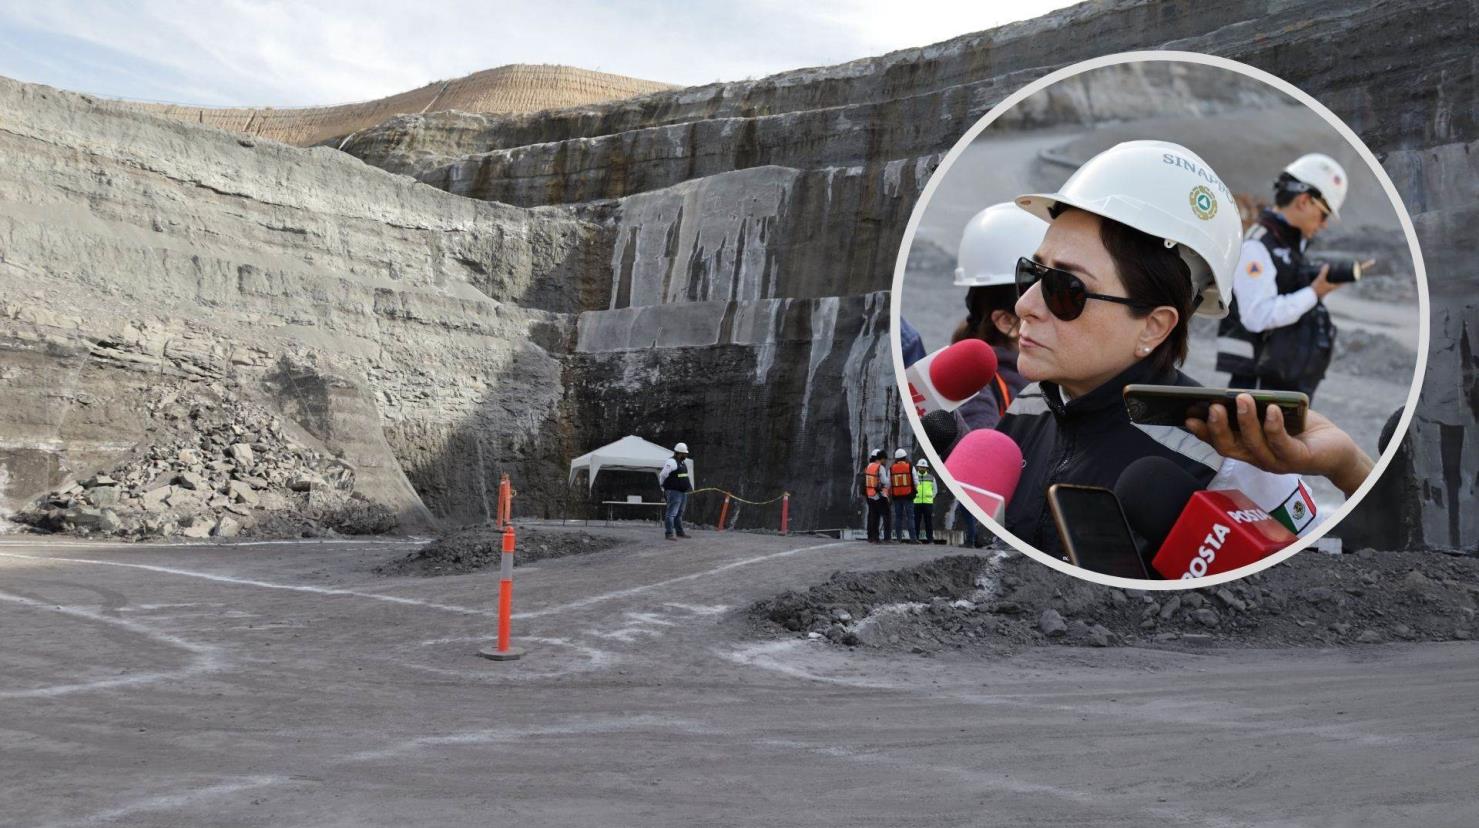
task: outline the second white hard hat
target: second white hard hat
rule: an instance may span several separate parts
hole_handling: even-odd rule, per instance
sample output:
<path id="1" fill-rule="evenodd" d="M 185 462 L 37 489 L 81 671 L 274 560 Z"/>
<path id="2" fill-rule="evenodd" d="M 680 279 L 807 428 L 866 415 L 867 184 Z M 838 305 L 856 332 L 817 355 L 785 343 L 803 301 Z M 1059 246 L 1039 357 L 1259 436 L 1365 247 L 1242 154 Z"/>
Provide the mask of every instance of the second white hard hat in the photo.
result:
<path id="1" fill-rule="evenodd" d="M 907 451 L 901 448 L 896 450 L 895 455 L 894 455 L 896 459 L 903 459 L 907 457 Z"/>
<path id="2" fill-rule="evenodd" d="M 955 285 L 965 287 L 985 287 L 1015 284 L 1015 271 L 1018 260 L 1023 257 L 1032 258 L 1048 229 L 1047 222 L 1020 209 L 1009 202 L 990 206 L 975 215 L 967 224 L 960 242 L 954 280 Z"/>
<path id="3" fill-rule="evenodd" d="M 1333 217 L 1339 218 L 1339 210 L 1345 199 L 1348 188 L 1348 180 L 1342 166 L 1329 156 L 1318 153 L 1311 153 L 1300 157 L 1286 167 L 1284 171 L 1300 182 L 1316 189 L 1330 209 Z"/>
<path id="4" fill-rule="evenodd" d="M 1239 258 L 1243 227 L 1231 192 L 1206 162 L 1183 146 L 1163 141 L 1142 140 L 1121 143 L 1102 152 L 1080 166 L 1056 193 L 1020 195 L 1016 205 L 1045 220 L 1051 220 L 1050 210 L 1057 204 L 1068 205 L 1124 224 L 1173 245 L 1190 268 L 1194 294 L 1202 297 L 1195 313 L 1216 318 L 1226 316 L 1232 296 L 1233 274 Z"/>
<path id="5" fill-rule="evenodd" d="M 688 453 L 688 448 L 685 442 L 680 442 L 675 445 L 674 450 L 675 453 Z"/>
<path id="6" fill-rule="evenodd" d="M 915 464 L 917 468 L 928 468 L 929 464 L 927 459 L 921 458 Z"/>

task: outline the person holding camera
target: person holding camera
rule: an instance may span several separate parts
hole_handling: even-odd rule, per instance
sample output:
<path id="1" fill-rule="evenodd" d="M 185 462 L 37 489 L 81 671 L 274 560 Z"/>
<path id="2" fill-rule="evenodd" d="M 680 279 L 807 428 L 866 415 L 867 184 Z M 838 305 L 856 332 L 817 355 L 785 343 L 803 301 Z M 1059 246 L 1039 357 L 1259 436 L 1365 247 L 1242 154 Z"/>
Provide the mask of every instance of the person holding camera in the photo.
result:
<path id="1" fill-rule="evenodd" d="M 1362 270 L 1375 262 L 1307 262 L 1306 245 L 1333 220 L 1337 220 L 1348 189 L 1348 180 L 1343 167 L 1327 155 L 1310 153 L 1289 164 L 1275 182 L 1275 207 L 1263 211 L 1247 231 L 1234 277 L 1232 310 L 1219 324 L 1217 370 L 1230 373 L 1230 387 L 1304 392 L 1312 399 L 1332 357 L 1336 328 L 1322 299 L 1342 284 L 1359 280 Z"/>

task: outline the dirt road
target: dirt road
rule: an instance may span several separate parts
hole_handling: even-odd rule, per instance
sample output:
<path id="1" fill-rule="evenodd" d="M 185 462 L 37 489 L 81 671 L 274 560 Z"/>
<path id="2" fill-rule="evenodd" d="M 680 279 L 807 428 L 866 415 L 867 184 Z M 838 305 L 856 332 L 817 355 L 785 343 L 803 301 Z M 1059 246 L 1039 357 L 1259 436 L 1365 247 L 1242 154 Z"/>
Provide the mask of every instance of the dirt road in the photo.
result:
<path id="1" fill-rule="evenodd" d="M 882 568 L 938 555 L 933 549 L 704 532 L 687 544 L 663 543 L 651 529 L 614 528 L 632 543 L 605 552 L 538 563 L 517 571 L 515 639 L 532 650 L 523 661 L 497 664 L 474 655 L 495 635 L 496 574 L 382 579 L 370 571 L 415 544 L 355 542 L 151 547 L 9 538 L 0 543 L 0 718 L 4 728 L 0 789 L 5 824 L 34 826 L 501 825 L 898 825 L 902 824 L 1469 825 L 1479 823 L 1473 787 L 1479 726 L 1479 650 L 1473 645 L 1394 645 L 1344 651 L 1174 652 L 1047 647 L 1004 661 L 888 656 L 799 639 L 759 637 L 736 612 L 755 599 L 822 580 L 834 570 Z"/>

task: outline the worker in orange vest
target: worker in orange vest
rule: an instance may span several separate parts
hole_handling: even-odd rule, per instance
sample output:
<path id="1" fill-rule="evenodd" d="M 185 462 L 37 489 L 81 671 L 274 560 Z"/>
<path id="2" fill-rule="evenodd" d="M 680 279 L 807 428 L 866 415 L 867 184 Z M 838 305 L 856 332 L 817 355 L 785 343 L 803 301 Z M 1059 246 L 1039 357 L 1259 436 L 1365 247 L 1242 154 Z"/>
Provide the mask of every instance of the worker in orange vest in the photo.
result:
<path id="1" fill-rule="evenodd" d="M 864 491 L 867 508 L 867 517 L 866 522 L 868 543 L 888 542 L 890 530 L 890 521 L 887 496 L 888 484 L 884 462 L 885 452 L 880 449 L 874 449 L 869 456 L 869 461 L 864 472 Z M 882 533 L 881 538 L 879 531 L 880 521 L 882 525 Z"/>
<path id="2" fill-rule="evenodd" d="M 913 499 L 917 486 L 914 468 L 908 460 L 908 452 L 902 448 L 895 451 L 895 461 L 890 468 L 889 483 L 889 495 L 894 505 L 894 540 L 903 543 L 906 526 L 913 541 L 917 542 L 918 538 L 910 520 Z"/>

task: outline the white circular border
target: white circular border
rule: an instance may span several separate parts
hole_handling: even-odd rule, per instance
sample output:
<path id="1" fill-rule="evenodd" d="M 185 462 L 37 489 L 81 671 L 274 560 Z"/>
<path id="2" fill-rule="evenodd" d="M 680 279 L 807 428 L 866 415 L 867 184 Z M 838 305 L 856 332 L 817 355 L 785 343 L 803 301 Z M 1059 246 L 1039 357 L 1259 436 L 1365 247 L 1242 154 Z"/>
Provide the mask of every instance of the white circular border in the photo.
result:
<path id="1" fill-rule="evenodd" d="M 942 481 L 980 522 L 1019 551 L 1060 572 L 1106 586 L 1147 590 L 1195 589 L 1233 581 L 1275 565 L 1317 542 L 1363 499 L 1387 467 L 1408 430 L 1420 394 L 1426 366 L 1430 337 L 1429 302 L 1425 268 L 1412 221 L 1394 184 L 1371 151 L 1340 118 L 1302 90 L 1270 73 L 1226 58 L 1190 52 L 1153 50 L 1118 53 L 1084 61 L 1059 69 L 1031 83 L 1004 99 L 971 127 L 947 153 L 926 184 L 908 222 L 896 260 L 890 303 L 890 342 L 897 383 L 912 431 Z M 923 435 L 922 424 L 909 400 L 899 334 L 902 311 L 900 302 L 908 254 L 925 210 L 936 189 L 960 155 L 997 118 L 1029 96 L 1060 81 L 1091 70 L 1120 64 L 1155 61 L 1195 63 L 1232 71 L 1268 85 L 1297 100 L 1324 119 L 1359 155 L 1387 194 L 1407 239 L 1418 287 L 1419 309 L 1419 336 L 1416 369 L 1403 413 L 1391 440 L 1365 481 L 1336 513 L 1324 519 L 1313 533 L 1257 562 L 1219 575 L 1183 580 L 1143 580 L 1112 576 L 1083 569 L 1043 553 L 1006 530 L 967 498 L 963 498 L 936 450 Z"/>

